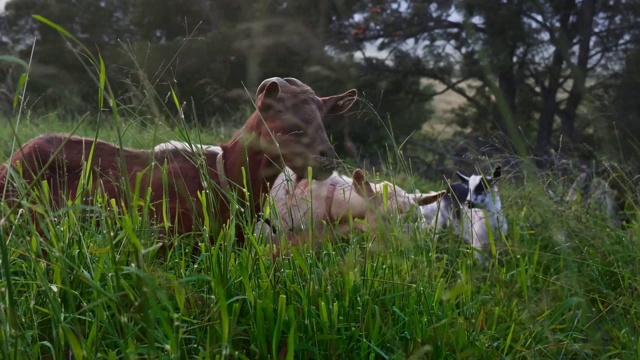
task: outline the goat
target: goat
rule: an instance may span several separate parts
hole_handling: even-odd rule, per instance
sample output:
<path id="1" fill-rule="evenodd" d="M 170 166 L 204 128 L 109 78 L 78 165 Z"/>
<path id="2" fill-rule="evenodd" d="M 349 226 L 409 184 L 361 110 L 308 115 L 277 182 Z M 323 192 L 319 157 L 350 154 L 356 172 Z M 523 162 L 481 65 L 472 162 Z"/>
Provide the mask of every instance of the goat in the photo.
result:
<path id="1" fill-rule="evenodd" d="M 314 179 L 325 180 L 331 175 L 337 164 L 337 158 L 324 128 L 323 120 L 326 115 L 339 114 L 348 110 L 356 100 L 357 92 L 354 88 L 340 95 L 318 98 L 311 88 L 295 78 L 276 78 L 265 79 L 256 91 L 256 110 L 228 143 L 220 145 L 218 150 L 194 154 L 178 148 L 168 148 L 155 151 L 128 149 L 103 141 L 62 134 L 47 134 L 28 141 L 12 156 L 8 164 L 0 167 L 0 189 L 7 190 L 2 199 L 17 208 L 20 203 L 19 195 L 9 175 L 17 175 L 27 184 L 30 191 L 44 180 L 49 189 L 49 201 L 58 209 L 70 200 L 83 195 L 76 192 L 81 182 L 91 179 L 88 189 L 91 197 L 99 190 L 110 198 L 119 199 L 118 204 L 132 199 L 123 198 L 123 193 L 136 188 L 149 189 L 152 218 L 167 218 L 173 221 L 171 231 L 177 235 L 194 231 L 194 224 L 204 219 L 203 208 L 199 205 L 198 194 L 212 191 L 215 232 L 231 218 L 231 207 L 227 194 L 236 193 L 246 211 L 255 212 L 260 209 L 264 197 L 284 166 L 290 167 L 299 178 L 306 177 L 311 166 Z M 240 243 L 245 239 L 241 228 L 236 226 L 236 237 Z M 166 202 L 167 214 L 162 214 L 162 202 Z M 207 182 L 216 184 L 213 189 L 207 187 Z"/>
<path id="2" fill-rule="evenodd" d="M 428 225 L 422 214 L 421 207 L 434 203 L 441 198 L 446 195 L 446 190 L 435 192 L 432 191 L 426 194 L 417 191 L 413 193 L 409 193 L 399 186 L 391 182 L 385 181 L 378 183 L 372 183 L 373 188 L 382 201 L 381 207 L 387 205 L 389 213 L 396 214 L 410 215 L 415 212 L 418 225 L 423 229 Z M 386 201 L 382 200 L 386 189 L 387 196 Z M 437 199 L 433 201 L 433 195 L 438 195 Z"/>
<path id="3" fill-rule="evenodd" d="M 390 214 L 398 213 L 402 214 L 411 211 L 416 211 L 422 205 L 433 203 L 445 194 L 445 191 L 422 194 L 408 194 L 400 189 L 396 191 L 396 187 L 391 187 L 386 201 L 371 183 L 365 180 L 363 172 L 359 169 L 355 170 L 352 178 L 334 172 L 328 179 L 311 181 L 307 179 L 297 180 L 294 173 L 286 168 L 273 185 L 271 196 L 280 219 L 271 219 L 271 224 L 277 224 L 277 228 L 284 230 L 291 243 L 297 243 L 302 235 L 313 231 L 316 238 L 324 232 L 323 224 L 328 224 L 340 235 L 347 235 L 351 230 L 351 223 L 356 230 L 367 231 L 374 228 Z M 274 238 L 272 229 L 262 228 L 266 230 L 269 237 Z"/>
<path id="4" fill-rule="evenodd" d="M 471 175 L 467 176 L 458 171 L 456 174 L 462 182 L 452 183 L 447 193 L 440 202 L 420 207 L 425 220 L 438 230 L 452 225 L 455 233 L 462 237 L 465 241 L 481 252 L 476 253 L 476 258 L 481 261 L 485 260 L 482 253 L 489 253 L 490 235 L 496 236 L 507 233 L 508 227 L 506 220 L 502 212 L 502 206 L 495 180 L 501 176 L 501 166 L 497 166 L 494 170 L 492 176 Z"/>

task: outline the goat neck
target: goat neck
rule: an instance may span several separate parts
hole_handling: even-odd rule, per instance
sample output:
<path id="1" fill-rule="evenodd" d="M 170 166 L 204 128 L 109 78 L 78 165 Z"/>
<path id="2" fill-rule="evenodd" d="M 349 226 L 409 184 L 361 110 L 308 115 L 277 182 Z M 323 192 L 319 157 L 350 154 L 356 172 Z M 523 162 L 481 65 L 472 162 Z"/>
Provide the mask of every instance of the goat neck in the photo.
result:
<path id="1" fill-rule="evenodd" d="M 448 206 L 451 210 L 452 215 L 456 219 L 460 219 L 461 215 L 461 208 L 463 204 L 467 205 L 467 199 L 469 192 L 469 187 L 463 183 L 457 182 L 451 184 L 446 196 L 444 198 L 445 206 Z"/>

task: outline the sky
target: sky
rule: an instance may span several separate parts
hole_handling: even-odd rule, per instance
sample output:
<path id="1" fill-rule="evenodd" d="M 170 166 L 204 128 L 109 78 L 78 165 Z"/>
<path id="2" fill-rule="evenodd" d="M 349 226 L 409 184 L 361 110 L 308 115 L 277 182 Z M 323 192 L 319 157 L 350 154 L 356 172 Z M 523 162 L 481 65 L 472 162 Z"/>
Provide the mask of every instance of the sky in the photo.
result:
<path id="1" fill-rule="evenodd" d="M 0 0 L 0 13 L 4 12 L 5 4 L 10 0 Z"/>

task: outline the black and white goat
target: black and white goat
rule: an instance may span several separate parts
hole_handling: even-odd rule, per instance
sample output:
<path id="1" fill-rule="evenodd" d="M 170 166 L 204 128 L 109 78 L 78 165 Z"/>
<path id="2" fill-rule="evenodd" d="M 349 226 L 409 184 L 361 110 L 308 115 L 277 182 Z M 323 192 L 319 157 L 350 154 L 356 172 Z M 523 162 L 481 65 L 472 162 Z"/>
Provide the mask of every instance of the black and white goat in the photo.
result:
<path id="1" fill-rule="evenodd" d="M 475 254 L 478 260 L 483 261 L 485 257 L 483 253 L 490 254 L 490 241 L 492 237 L 496 239 L 507 232 L 508 226 L 502 210 L 502 206 L 495 180 L 501 176 L 501 166 L 497 166 L 494 170 L 492 176 L 471 175 L 467 176 L 459 172 L 455 172 L 462 182 L 451 183 L 446 195 L 437 203 L 424 206 L 420 208 L 425 220 L 438 230 L 452 225 L 455 232 L 475 248 L 480 251 Z"/>

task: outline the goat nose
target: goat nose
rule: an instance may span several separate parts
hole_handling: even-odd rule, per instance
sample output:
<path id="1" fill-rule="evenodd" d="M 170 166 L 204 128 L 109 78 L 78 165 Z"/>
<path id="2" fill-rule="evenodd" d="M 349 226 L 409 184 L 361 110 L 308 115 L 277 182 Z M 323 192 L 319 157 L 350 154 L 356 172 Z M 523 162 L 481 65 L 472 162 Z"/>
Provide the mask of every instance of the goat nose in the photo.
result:
<path id="1" fill-rule="evenodd" d="M 324 149 L 319 151 L 318 156 L 324 158 L 332 158 L 333 153 L 334 152 L 326 149 Z"/>
<path id="2" fill-rule="evenodd" d="M 325 169 L 335 169 L 337 165 L 337 156 L 333 148 L 325 148 L 318 151 L 317 158 L 321 166 Z"/>

